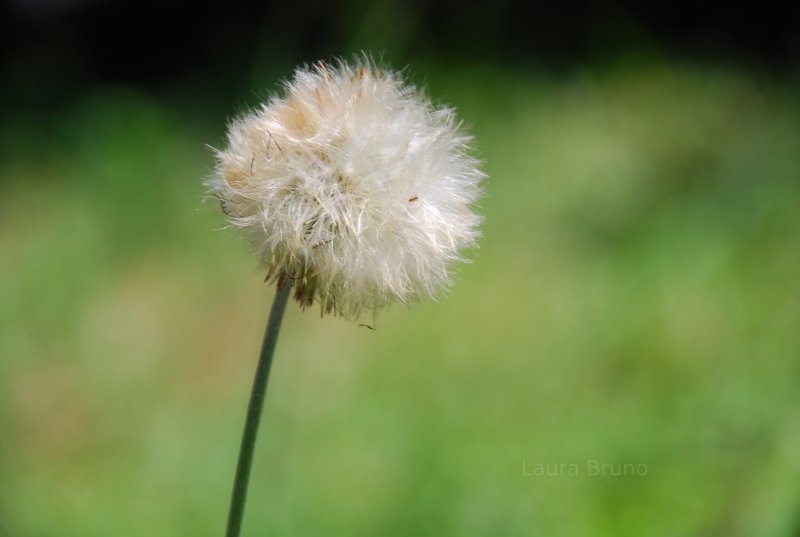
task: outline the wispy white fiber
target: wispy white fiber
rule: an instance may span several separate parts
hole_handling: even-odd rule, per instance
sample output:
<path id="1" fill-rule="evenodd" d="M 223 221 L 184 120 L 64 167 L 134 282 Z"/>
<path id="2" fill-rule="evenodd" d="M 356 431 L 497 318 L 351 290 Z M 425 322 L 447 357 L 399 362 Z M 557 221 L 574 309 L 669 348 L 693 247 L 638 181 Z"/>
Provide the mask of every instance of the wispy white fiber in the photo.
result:
<path id="1" fill-rule="evenodd" d="M 319 301 L 323 311 L 350 318 L 397 301 L 405 302 L 421 296 L 432 296 L 450 284 L 451 263 L 463 260 L 459 251 L 475 244 L 481 219 L 474 209 L 483 175 L 471 150 L 472 138 L 463 132 L 451 108 L 435 107 L 416 86 L 406 83 L 400 73 L 381 68 L 364 56 L 351 63 L 323 64 L 298 68 L 282 95 L 276 95 L 259 108 L 230 123 L 226 148 L 217 151 L 218 164 L 206 186 L 218 197 L 231 225 L 246 230 L 271 279 L 292 279 L 296 298 L 303 307 Z"/>

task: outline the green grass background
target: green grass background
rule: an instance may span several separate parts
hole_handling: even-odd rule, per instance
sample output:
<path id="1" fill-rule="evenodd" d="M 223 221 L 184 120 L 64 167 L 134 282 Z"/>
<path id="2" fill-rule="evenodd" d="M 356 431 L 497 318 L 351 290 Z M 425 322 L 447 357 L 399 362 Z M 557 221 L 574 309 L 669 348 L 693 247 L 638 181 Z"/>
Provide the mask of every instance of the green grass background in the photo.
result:
<path id="1" fill-rule="evenodd" d="M 270 383 L 243 534 L 299 536 L 796 536 L 800 530 L 800 179 L 800 102 L 797 83 L 731 67 L 663 60 L 612 64 L 561 75 L 511 71 L 490 65 L 450 66 L 421 61 L 411 71 L 436 99 L 456 106 L 476 137 L 489 179 L 481 209 L 486 218 L 481 246 L 458 271 L 454 288 L 443 300 L 385 312 L 376 331 L 289 305 Z M 207 144 L 221 144 L 226 109 L 205 110 L 186 95 L 159 97 L 131 88 L 107 86 L 88 91 L 75 105 L 43 121 L 20 113 L 3 122 L 0 179 L 0 536 L 222 536 L 251 377 L 272 292 L 243 240 L 225 229 L 216 202 L 205 200 L 201 181 L 214 164 Z M 643 465 L 644 475 L 591 475 L 590 463 Z M 273 89 L 276 72 L 255 75 L 254 87 Z"/>

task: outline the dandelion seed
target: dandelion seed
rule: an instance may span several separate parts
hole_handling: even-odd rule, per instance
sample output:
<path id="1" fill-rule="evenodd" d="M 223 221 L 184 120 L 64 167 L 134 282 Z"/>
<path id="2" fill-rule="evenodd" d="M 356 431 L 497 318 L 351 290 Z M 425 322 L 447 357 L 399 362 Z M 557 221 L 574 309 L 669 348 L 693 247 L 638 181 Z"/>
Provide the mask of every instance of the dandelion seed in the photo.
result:
<path id="1" fill-rule="evenodd" d="M 295 299 L 304 308 L 317 301 L 323 311 L 354 319 L 367 310 L 374 312 L 391 302 L 406 302 L 422 296 L 433 296 L 450 285 L 452 263 L 463 260 L 461 250 L 475 244 L 481 219 L 474 209 L 483 176 L 471 149 L 472 138 L 463 132 L 451 108 L 437 107 L 399 73 L 379 67 L 365 56 L 352 63 L 318 64 L 298 69 L 282 95 L 273 96 L 265 105 L 230 123 L 226 148 L 217 151 L 218 167 L 206 186 L 220 199 L 231 226 L 246 230 L 271 280 L 291 280 Z"/>

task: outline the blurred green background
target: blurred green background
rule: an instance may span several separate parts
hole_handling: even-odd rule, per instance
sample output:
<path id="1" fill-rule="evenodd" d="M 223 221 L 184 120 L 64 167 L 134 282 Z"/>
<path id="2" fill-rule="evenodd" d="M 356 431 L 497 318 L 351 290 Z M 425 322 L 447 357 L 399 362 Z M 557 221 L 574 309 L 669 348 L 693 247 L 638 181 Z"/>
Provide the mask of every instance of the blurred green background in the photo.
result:
<path id="1" fill-rule="evenodd" d="M 483 17 L 477 7 L 344 4 L 334 19 L 320 6 L 262 7 L 246 31 L 221 14 L 217 33 L 197 23 L 195 40 L 178 31 L 176 46 L 143 37 L 123 50 L 110 34 L 129 35 L 103 2 L 38 10 L 19 0 L 11 12 L 18 42 L 7 49 L 0 148 L 0 536 L 222 536 L 251 377 L 271 296 L 244 240 L 227 230 L 216 202 L 205 199 L 201 182 L 214 165 L 209 145 L 221 144 L 227 117 L 257 103 L 300 63 L 366 49 L 378 51 L 441 102 L 454 105 L 475 136 L 489 177 L 482 205 L 484 237 L 447 298 L 386 312 L 375 331 L 289 305 L 270 382 L 243 535 L 324 536 L 622 536 L 800 536 L 800 150 L 800 85 L 791 54 L 756 35 L 745 41 L 732 24 L 707 31 L 719 48 L 703 46 L 652 13 L 639 14 L 620 8 L 583 13 L 571 38 L 546 27 L 567 9 L 527 20 L 506 2 Z M 514 35 L 516 19 L 544 34 Z M 149 29 L 163 40 L 169 23 Z"/>

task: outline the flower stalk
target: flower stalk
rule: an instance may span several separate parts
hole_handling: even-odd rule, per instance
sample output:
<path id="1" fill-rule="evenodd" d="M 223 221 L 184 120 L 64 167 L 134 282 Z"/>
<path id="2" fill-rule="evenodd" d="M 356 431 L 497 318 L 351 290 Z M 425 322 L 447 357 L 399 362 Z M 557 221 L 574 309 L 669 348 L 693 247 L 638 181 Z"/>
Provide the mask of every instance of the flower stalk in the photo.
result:
<path id="1" fill-rule="evenodd" d="M 243 517 L 256 440 L 264 402 L 267 383 L 283 316 L 292 286 L 290 278 L 280 278 L 277 286 L 265 332 L 259 359 L 252 387 L 234 482 L 225 537 L 238 537 L 240 533 Z"/>

